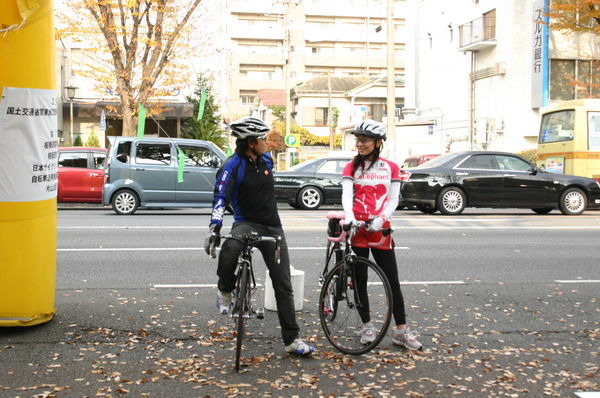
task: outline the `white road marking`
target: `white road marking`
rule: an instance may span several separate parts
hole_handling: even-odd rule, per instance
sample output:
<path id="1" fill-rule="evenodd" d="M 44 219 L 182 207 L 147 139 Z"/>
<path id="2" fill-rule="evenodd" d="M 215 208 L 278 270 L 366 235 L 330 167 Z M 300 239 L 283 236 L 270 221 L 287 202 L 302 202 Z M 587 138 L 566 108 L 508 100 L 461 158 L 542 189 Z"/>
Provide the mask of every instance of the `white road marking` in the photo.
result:
<path id="1" fill-rule="evenodd" d="M 115 251 L 192 251 L 205 250 L 202 248 L 193 247 L 191 248 L 69 248 L 57 249 L 57 252 L 76 252 L 99 251 L 108 251 L 106 252 Z"/>
<path id="2" fill-rule="evenodd" d="M 574 393 L 577 397 L 582 398 L 600 398 L 600 391 L 588 391 L 586 392 L 576 392 Z"/>
<path id="3" fill-rule="evenodd" d="M 156 288 L 216 288 L 218 284 L 154 284 L 153 287 Z"/>
<path id="4" fill-rule="evenodd" d="M 204 249 L 199 247 L 166 247 L 158 248 L 154 247 L 142 248 L 130 248 L 127 247 L 123 248 L 61 248 L 57 249 L 57 252 L 93 252 L 128 251 L 204 251 Z M 319 246 L 315 247 L 288 247 L 288 250 L 324 250 L 327 248 L 324 246 Z M 410 250 L 410 247 L 395 247 L 396 250 Z"/>
<path id="5" fill-rule="evenodd" d="M 569 283 L 600 283 L 600 280 L 554 280 L 554 282 L 566 284 Z"/>
<path id="6" fill-rule="evenodd" d="M 153 287 L 156 288 L 216 288 L 218 284 L 154 284 Z M 400 284 L 403 285 L 437 285 L 460 284 L 465 284 L 465 281 L 401 281 Z M 379 282 L 370 282 L 367 284 L 374 285 L 379 285 L 383 283 Z M 257 286 L 263 287 L 263 285 L 257 283 Z"/>

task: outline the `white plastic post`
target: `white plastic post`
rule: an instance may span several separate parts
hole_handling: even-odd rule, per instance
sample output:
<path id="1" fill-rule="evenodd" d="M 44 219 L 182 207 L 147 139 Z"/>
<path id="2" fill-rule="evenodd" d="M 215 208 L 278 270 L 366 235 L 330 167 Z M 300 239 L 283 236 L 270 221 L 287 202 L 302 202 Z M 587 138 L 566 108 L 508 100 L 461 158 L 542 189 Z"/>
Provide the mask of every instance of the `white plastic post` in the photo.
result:
<path id="1" fill-rule="evenodd" d="M 295 311 L 300 311 L 303 309 L 304 289 L 304 271 L 295 269 L 293 266 L 290 266 L 291 281 L 294 294 L 294 303 Z M 271 311 L 277 311 L 276 303 L 273 286 L 268 269 L 266 270 L 265 285 L 265 301 L 264 308 Z"/>

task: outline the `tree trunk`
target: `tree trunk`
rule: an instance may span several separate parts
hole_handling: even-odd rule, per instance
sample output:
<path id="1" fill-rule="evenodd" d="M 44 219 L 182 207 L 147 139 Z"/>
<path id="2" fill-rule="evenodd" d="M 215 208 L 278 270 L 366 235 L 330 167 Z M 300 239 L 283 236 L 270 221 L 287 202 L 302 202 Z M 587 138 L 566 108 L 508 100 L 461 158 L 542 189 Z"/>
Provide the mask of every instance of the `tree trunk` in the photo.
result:
<path id="1" fill-rule="evenodd" d="M 136 134 L 136 123 L 137 125 L 135 118 L 131 113 L 130 111 L 125 110 L 123 113 L 123 122 L 122 135 L 125 136 L 135 136 Z"/>

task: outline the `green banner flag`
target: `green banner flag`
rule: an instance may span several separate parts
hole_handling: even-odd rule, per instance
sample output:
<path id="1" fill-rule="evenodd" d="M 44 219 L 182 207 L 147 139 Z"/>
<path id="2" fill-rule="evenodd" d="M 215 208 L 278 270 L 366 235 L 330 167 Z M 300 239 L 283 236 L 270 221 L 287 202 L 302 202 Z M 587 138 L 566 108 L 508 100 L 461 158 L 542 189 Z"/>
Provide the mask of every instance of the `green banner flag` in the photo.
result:
<path id="1" fill-rule="evenodd" d="M 144 134 L 145 126 L 146 110 L 142 104 L 138 102 L 138 108 L 139 110 L 138 115 L 137 134 L 137 138 L 143 138 Z"/>
<path id="2" fill-rule="evenodd" d="M 181 148 L 177 147 L 178 153 L 178 165 L 177 182 L 180 183 L 184 181 L 183 174 L 184 167 L 185 161 L 185 155 Z"/>
<path id="3" fill-rule="evenodd" d="M 198 113 L 197 118 L 198 121 L 202 119 L 204 111 L 206 101 L 207 97 L 207 92 L 205 88 L 202 89 L 202 90 Z"/>

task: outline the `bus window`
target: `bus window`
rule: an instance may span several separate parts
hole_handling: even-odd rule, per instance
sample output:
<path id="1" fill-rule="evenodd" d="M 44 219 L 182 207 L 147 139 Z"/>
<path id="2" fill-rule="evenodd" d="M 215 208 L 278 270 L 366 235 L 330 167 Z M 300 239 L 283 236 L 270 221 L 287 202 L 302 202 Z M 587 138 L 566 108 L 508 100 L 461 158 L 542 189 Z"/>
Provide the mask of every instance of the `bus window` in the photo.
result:
<path id="1" fill-rule="evenodd" d="M 588 133 L 589 151 L 600 151 L 600 112 L 588 112 Z"/>
<path id="2" fill-rule="evenodd" d="M 600 181 L 600 99 L 581 99 L 561 102 L 542 112 L 540 123 L 540 132 L 536 164 L 547 171 L 588 177 Z"/>
<path id="3" fill-rule="evenodd" d="M 575 110 L 564 110 L 560 111 L 554 112 L 543 115 L 539 139 L 539 144 L 564 141 L 571 141 L 573 138 L 575 114 Z"/>

